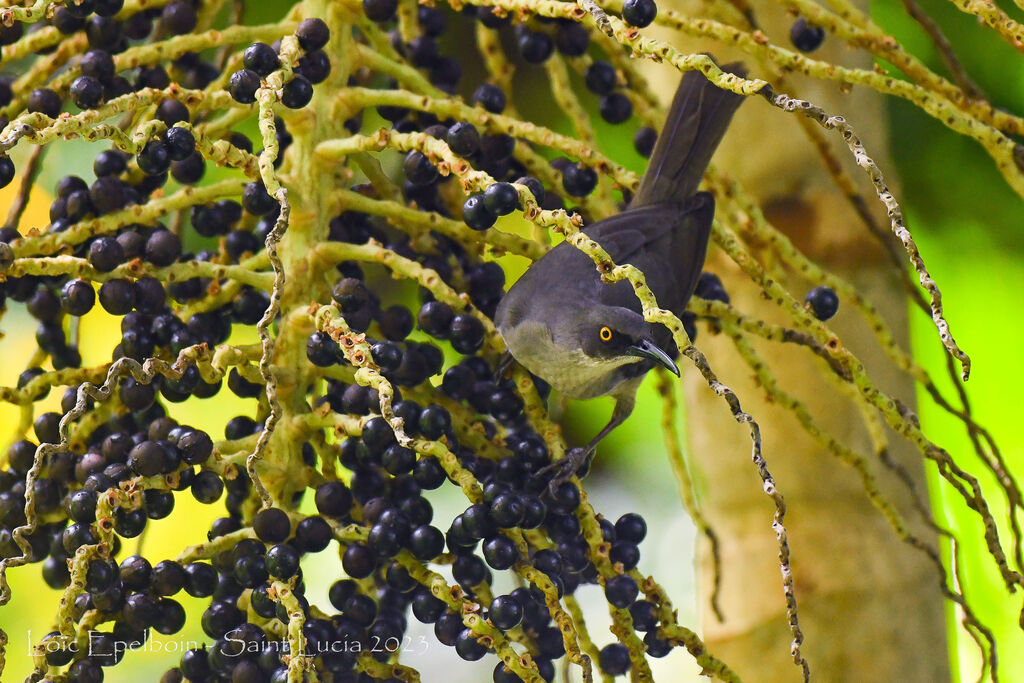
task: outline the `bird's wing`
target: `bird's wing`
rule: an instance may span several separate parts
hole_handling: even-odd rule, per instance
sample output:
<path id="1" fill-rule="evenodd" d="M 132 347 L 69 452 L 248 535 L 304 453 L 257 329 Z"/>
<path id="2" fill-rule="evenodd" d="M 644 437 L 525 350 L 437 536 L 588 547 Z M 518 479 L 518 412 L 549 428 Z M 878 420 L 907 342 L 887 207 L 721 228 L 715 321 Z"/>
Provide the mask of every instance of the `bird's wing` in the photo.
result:
<path id="1" fill-rule="evenodd" d="M 680 315 L 691 296 L 703 267 L 714 211 L 714 201 L 709 193 L 698 193 L 685 203 L 662 203 L 629 210 L 592 225 L 584 231 L 603 247 L 617 264 L 631 263 L 645 273 L 646 280 L 662 306 Z M 600 288 L 598 297 L 601 303 L 640 310 L 638 301 L 627 281 Z"/>

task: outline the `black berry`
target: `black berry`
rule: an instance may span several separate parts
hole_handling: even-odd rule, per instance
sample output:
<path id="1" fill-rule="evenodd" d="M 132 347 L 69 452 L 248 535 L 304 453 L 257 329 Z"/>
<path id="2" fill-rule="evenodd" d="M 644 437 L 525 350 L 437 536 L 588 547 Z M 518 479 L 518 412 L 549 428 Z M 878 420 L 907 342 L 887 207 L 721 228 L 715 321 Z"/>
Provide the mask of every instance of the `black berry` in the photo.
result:
<path id="1" fill-rule="evenodd" d="M 486 110 L 490 112 L 499 114 L 505 109 L 507 102 L 507 98 L 504 92 L 499 86 L 491 84 L 483 84 L 475 90 L 470 100 L 474 104 L 480 104 Z"/>
<path id="2" fill-rule="evenodd" d="M 516 209 L 519 203 L 518 192 L 511 183 L 499 182 L 487 187 L 483 194 L 485 207 L 492 213 L 498 216 L 507 215 Z"/>
<path id="3" fill-rule="evenodd" d="M 598 95 L 604 95 L 610 93 L 617 83 L 617 75 L 615 69 L 610 63 L 603 61 L 594 61 L 588 68 L 585 74 L 584 81 L 587 88 L 592 92 Z"/>
<path id="4" fill-rule="evenodd" d="M 250 45 L 243 53 L 243 64 L 245 68 L 254 72 L 260 76 L 268 76 L 270 73 L 279 68 L 280 62 L 276 52 L 273 48 L 265 43 L 257 42 Z"/>
<path id="5" fill-rule="evenodd" d="M 651 24 L 657 16 L 658 10 L 656 3 L 652 0 L 624 0 L 622 11 L 622 17 L 629 24 L 638 28 L 643 28 Z"/>
<path id="6" fill-rule="evenodd" d="M 304 107 L 311 101 L 313 93 L 313 87 L 311 82 L 304 76 L 300 74 L 295 74 L 292 80 L 285 84 L 282 94 L 282 103 L 286 106 L 292 109 L 298 109 Z"/>
<path id="7" fill-rule="evenodd" d="M 80 109 L 89 109 L 94 108 L 102 102 L 103 98 L 103 85 L 97 80 L 89 76 L 80 76 L 72 82 L 69 91 L 72 100 Z"/>
<path id="8" fill-rule="evenodd" d="M 599 653 L 599 665 L 602 671 L 607 674 L 613 676 L 617 676 L 625 673 L 630 669 L 631 663 L 629 656 L 629 651 L 626 646 L 619 643 L 614 643 L 603 647 Z"/>
<path id="9" fill-rule="evenodd" d="M 481 194 L 476 194 L 468 198 L 463 205 L 463 220 L 472 230 L 482 231 L 486 230 L 493 226 L 497 218 L 497 216 L 487 208 L 484 202 L 484 196 Z"/>
<path id="10" fill-rule="evenodd" d="M 531 64 L 540 64 L 547 60 L 553 52 L 554 48 L 554 44 L 551 38 L 545 33 L 523 30 L 518 39 L 517 43 L 520 54 L 524 61 Z"/>
<path id="11" fill-rule="evenodd" d="M 327 43 L 330 36 L 330 32 L 326 23 L 322 20 L 318 18 L 309 18 L 302 20 L 296 30 L 295 35 L 298 40 L 300 45 L 304 50 L 309 51 L 317 50 L 323 48 Z"/>
<path id="12" fill-rule="evenodd" d="M 633 109 L 632 104 L 628 97 L 624 94 L 620 92 L 613 92 L 602 97 L 599 108 L 601 116 L 610 123 L 617 124 L 627 121 L 632 114 Z"/>
<path id="13" fill-rule="evenodd" d="M 255 102 L 255 95 L 256 91 L 260 86 L 260 75 L 255 71 L 248 69 L 243 69 L 233 73 L 229 79 L 228 90 L 234 100 L 243 104 L 250 104 Z"/>
<path id="14" fill-rule="evenodd" d="M 839 305 L 839 300 L 837 295 L 830 287 L 820 286 L 811 290 L 807 295 L 805 299 L 805 304 L 811 311 L 816 318 L 823 321 L 829 320 L 837 313 Z"/>
<path id="15" fill-rule="evenodd" d="M 451 126 L 448 130 L 446 140 L 449 146 L 455 154 L 466 157 L 474 155 L 479 151 L 480 145 L 480 136 L 478 131 L 472 124 L 460 122 Z"/>
<path id="16" fill-rule="evenodd" d="M 790 31 L 790 39 L 795 48 L 803 52 L 812 52 L 818 49 L 824 41 L 825 37 L 825 32 L 824 28 L 811 24 L 804 18 L 800 17 L 793 24 Z"/>
<path id="17" fill-rule="evenodd" d="M 368 18 L 377 23 L 383 23 L 393 19 L 397 10 L 398 0 L 363 0 L 363 8 Z"/>

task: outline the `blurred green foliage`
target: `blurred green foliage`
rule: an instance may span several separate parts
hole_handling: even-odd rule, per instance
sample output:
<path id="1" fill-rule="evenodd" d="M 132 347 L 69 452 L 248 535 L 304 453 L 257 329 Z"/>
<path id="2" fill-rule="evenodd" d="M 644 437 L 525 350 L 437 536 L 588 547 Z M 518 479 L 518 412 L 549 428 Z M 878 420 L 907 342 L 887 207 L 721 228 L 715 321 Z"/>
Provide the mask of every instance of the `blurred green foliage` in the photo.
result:
<path id="1" fill-rule="evenodd" d="M 1010 408 L 1019 400 L 1013 391 L 1024 383 L 1024 368 L 1017 351 L 1022 331 L 1019 297 L 1024 284 L 1024 246 L 1020 240 L 1024 211 L 1020 198 L 1005 184 L 988 155 L 974 141 L 958 136 L 905 101 L 887 99 L 891 145 L 908 224 L 933 275 L 943 291 L 945 305 L 956 339 L 975 361 L 974 370 L 966 388 L 977 420 L 992 432 L 1012 472 L 1024 473 L 1024 426 Z M 939 482 L 931 467 L 932 498 L 938 520 L 945 518 L 962 542 L 964 590 L 982 622 L 991 627 L 999 646 L 1001 680 L 1024 680 L 1024 638 L 1018 622 L 1020 603 L 1006 598 L 1005 588 L 987 558 L 979 523 L 960 498 Z M 971 77 L 996 105 L 1017 112 L 1024 111 L 1024 62 L 1017 51 L 976 20 L 943 0 L 922 0 L 922 8 L 939 23 Z M 900 0 L 882 0 L 872 4 L 873 18 L 934 71 L 946 73 L 936 50 L 919 26 L 907 16 Z M 960 423 L 932 405 L 922 391 L 919 408 L 923 427 L 933 440 L 948 449 L 961 465 L 975 473 L 983 470 Z M 943 353 L 930 319 L 916 310 L 911 322 L 915 354 L 936 377 L 946 377 Z M 963 631 L 955 629 L 955 615 L 950 607 L 950 630 L 957 646 L 950 649 L 955 671 L 965 680 L 976 680 L 979 664 L 976 647 Z M 980 477 L 996 519 L 1005 519 L 1005 504 L 993 477 Z M 939 383 L 948 397 L 954 395 L 950 381 Z M 1005 524 L 1000 530 L 1003 540 L 1010 538 Z M 1016 8 L 1005 2 L 1002 7 L 1013 15 Z"/>

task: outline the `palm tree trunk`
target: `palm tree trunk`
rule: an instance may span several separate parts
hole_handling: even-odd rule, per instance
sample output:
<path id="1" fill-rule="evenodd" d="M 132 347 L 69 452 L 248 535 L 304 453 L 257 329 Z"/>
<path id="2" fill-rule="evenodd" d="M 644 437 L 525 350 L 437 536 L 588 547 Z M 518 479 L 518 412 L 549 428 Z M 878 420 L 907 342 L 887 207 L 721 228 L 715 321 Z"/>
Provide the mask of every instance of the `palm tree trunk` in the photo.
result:
<path id="1" fill-rule="evenodd" d="M 736 391 L 744 408 L 761 424 L 767 464 L 788 507 L 786 518 L 805 654 L 816 681 L 945 681 L 950 679 L 945 612 L 936 565 L 898 538 L 882 514 L 869 502 L 858 474 L 808 435 L 791 412 L 770 401 L 727 334 L 712 334 L 702 325 L 698 343 L 720 379 Z M 747 682 L 800 680 L 789 649 L 793 637 L 787 624 L 776 538 L 771 526 L 774 508 L 751 461 L 747 427 L 736 423 L 722 400 L 710 391 L 699 374 L 691 369 L 685 378 L 691 468 L 700 506 L 721 541 L 721 622 L 710 611 L 713 567 L 707 543 L 698 543 L 702 625 L 708 647 Z M 892 264 L 834 184 L 796 118 L 754 98 L 743 106 L 714 163 L 741 183 L 778 227 L 809 257 L 851 282 L 875 304 L 906 349 L 906 302 Z M 905 487 L 879 463 L 859 408 L 838 386 L 827 364 L 800 346 L 753 340 L 753 345 L 777 379 L 779 388 L 803 402 L 821 428 L 865 458 L 878 477 L 882 494 L 892 501 L 917 536 L 935 547 L 937 538 L 921 523 Z M 851 122 L 878 164 L 891 176 L 882 106 L 879 95 L 861 88 L 845 96 L 833 85 L 787 76 L 786 85 L 776 90 L 817 103 Z M 888 361 L 867 324 L 842 302 L 838 317 L 828 323 L 881 387 L 914 408 L 914 384 Z M 721 276 L 737 309 L 782 324 L 791 324 L 720 250 L 712 250 L 707 267 Z M 752 3 L 763 30 L 776 44 L 785 44 L 791 20 L 776 4 Z M 921 457 L 890 433 L 889 455 L 906 468 L 922 497 L 927 497 Z M 831 38 L 815 58 L 870 68 L 870 64 Z M 875 195 L 837 136 L 829 132 L 836 154 L 870 203 Z M 651 74 L 660 92 L 672 93 L 677 76 L 663 68 Z M 790 276 L 783 285 L 798 298 L 816 283 Z M 748 56 L 744 57 L 755 77 L 767 73 Z M 886 230 L 885 212 L 878 211 L 879 224 Z M 687 49 L 713 49 L 690 42 Z M 722 62 L 735 56 L 716 53 Z"/>

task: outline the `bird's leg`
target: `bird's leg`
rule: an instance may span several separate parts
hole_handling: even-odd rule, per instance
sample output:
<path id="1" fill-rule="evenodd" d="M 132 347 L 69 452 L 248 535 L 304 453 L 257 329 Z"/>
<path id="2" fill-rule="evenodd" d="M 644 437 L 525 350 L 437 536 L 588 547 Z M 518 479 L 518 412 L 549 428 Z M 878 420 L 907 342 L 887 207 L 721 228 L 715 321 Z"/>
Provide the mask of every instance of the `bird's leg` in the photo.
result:
<path id="1" fill-rule="evenodd" d="M 549 490 L 553 495 L 558 486 L 567 481 L 584 466 L 588 464 L 596 450 L 598 443 L 606 437 L 611 431 L 624 422 L 633 411 L 636 391 L 634 386 L 619 394 L 610 420 L 602 430 L 585 446 L 570 449 L 563 458 L 554 462 L 538 471 L 536 475 L 540 476 L 552 471 L 554 474 L 548 486 Z"/>
<path id="2" fill-rule="evenodd" d="M 494 373 L 494 378 L 495 382 L 500 382 L 505 379 L 511 368 L 515 360 L 511 353 L 507 350 L 502 354 Z"/>

